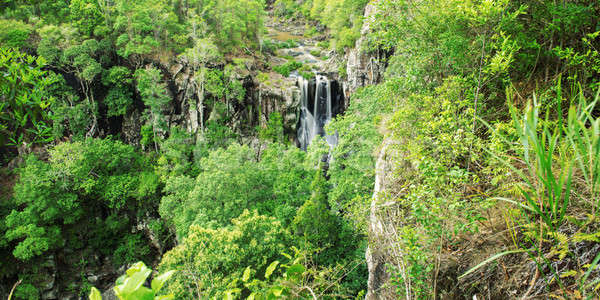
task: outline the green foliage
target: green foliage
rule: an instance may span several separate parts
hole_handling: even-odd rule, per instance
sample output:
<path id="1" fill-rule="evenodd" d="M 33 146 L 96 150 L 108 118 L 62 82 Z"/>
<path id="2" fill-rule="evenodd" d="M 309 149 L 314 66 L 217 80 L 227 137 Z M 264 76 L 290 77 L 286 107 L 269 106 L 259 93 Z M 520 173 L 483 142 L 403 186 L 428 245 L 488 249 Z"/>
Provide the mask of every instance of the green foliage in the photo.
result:
<path id="1" fill-rule="evenodd" d="M 337 131 L 339 135 L 339 144 L 332 150 L 333 160 L 329 168 L 330 181 L 333 187 L 329 193 L 330 207 L 335 211 L 345 211 L 349 213 L 349 217 L 360 223 L 365 214 L 358 213 L 371 197 L 372 193 L 372 183 L 374 179 L 374 170 L 375 160 L 373 156 L 373 149 L 382 141 L 382 137 L 378 130 L 379 115 L 390 111 L 397 100 L 399 89 L 397 84 L 391 82 L 383 85 L 366 88 L 358 91 L 354 94 L 349 107 L 345 114 L 338 117 L 328 125 L 330 132 Z"/>
<path id="2" fill-rule="evenodd" d="M 15 289 L 14 293 L 14 297 L 17 299 L 26 299 L 35 300 L 39 299 L 39 290 L 34 286 L 28 283 L 25 283 L 20 285 Z"/>
<path id="3" fill-rule="evenodd" d="M 113 288 L 117 297 L 121 300 L 163 300 L 174 299 L 172 295 L 165 295 L 159 296 L 158 293 L 164 285 L 173 275 L 176 271 L 168 271 L 155 277 L 151 283 L 151 289 L 145 286 L 144 285 L 148 276 L 151 274 L 152 270 L 146 267 L 143 262 L 138 262 L 125 271 L 126 273 L 117 279 L 115 287 Z M 100 292 L 96 288 L 92 287 L 89 297 L 90 300 L 102 300 Z"/>
<path id="4" fill-rule="evenodd" d="M 108 254 L 113 254 L 113 264 L 118 266 L 126 264 L 137 260 L 141 258 L 147 258 L 151 253 L 150 246 L 149 248 L 148 242 L 145 238 L 140 232 L 136 234 L 130 234 L 124 235 L 114 252 Z M 115 234 L 119 234 L 118 230 Z"/>
<path id="5" fill-rule="evenodd" d="M 274 218 L 259 215 L 255 212 L 244 211 L 239 217 L 232 220 L 232 226 L 213 229 L 192 225 L 189 229 L 189 233 L 182 243 L 164 255 L 160 265 L 160 270 L 172 269 L 177 270 L 172 281 L 166 284 L 166 289 L 178 299 L 199 298 L 222 298 L 228 289 L 244 289 L 242 279 L 246 266 L 256 270 L 265 270 L 270 263 L 279 258 L 290 243 L 289 235 L 279 222 Z"/>
<path id="6" fill-rule="evenodd" d="M 301 8 L 297 1 L 289 0 L 276 0 L 273 4 L 273 11 L 277 16 L 282 17 L 293 17 L 296 15 L 301 13 Z"/>
<path id="7" fill-rule="evenodd" d="M 291 39 L 286 41 L 282 41 L 272 40 L 268 38 L 261 40 L 261 50 L 266 53 L 275 54 L 276 50 L 281 49 L 285 49 L 298 47 L 298 43 L 294 40 Z"/>
<path id="8" fill-rule="evenodd" d="M 0 27 L 4 29 L 0 33 L 0 44 L 2 47 L 13 48 L 20 49 L 18 48 L 23 48 L 28 45 L 26 43 L 30 36 L 33 31 L 33 29 L 31 25 L 24 23 L 20 21 L 8 19 L 9 20 L 0 19 Z"/>
<path id="9" fill-rule="evenodd" d="M 0 89 L 2 96 L 0 104 L 0 146 L 10 145 L 20 146 L 24 143 L 45 143 L 52 140 L 51 133 L 49 108 L 55 101 L 55 96 L 49 91 L 51 86 L 58 81 L 57 77 L 52 76 L 50 72 L 44 70 L 45 60 L 40 57 L 36 58 L 12 49 L 0 48 L 0 71 L 3 75 L 0 79 Z"/>
<path id="10" fill-rule="evenodd" d="M 296 234 L 302 236 L 304 240 L 314 247 L 318 249 L 332 246 L 337 236 L 337 230 L 339 227 L 338 221 L 334 215 L 329 211 L 327 200 L 327 193 L 328 189 L 327 184 L 321 170 L 317 170 L 311 186 L 312 193 L 311 198 L 304 203 L 299 209 L 294 219 L 292 226 Z"/>
<path id="11" fill-rule="evenodd" d="M 132 79 L 130 70 L 122 66 L 116 66 L 104 71 L 102 75 L 102 83 L 109 88 L 108 92 L 104 100 L 104 103 L 107 107 L 107 116 L 115 116 L 124 115 L 131 106 L 133 101 L 133 94 L 131 90 Z"/>
<path id="12" fill-rule="evenodd" d="M 269 141 L 279 143 L 285 143 L 284 137 L 283 122 L 281 114 L 277 112 L 270 113 L 270 115 L 265 128 L 259 128 L 258 133 L 259 138 Z"/>
<path id="13" fill-rule="evenodd" d="M 569 72 L 573 81 L 578 80 L 584 83 L 589 83 L 590 90 L 598 90 L 600 87 L 600 81 L 595 79 L 600 72 L 600 53 L 594 45 L 597 44 L 596 40 L 600 34 L 600 30 L 592 33 L 587 34 L 581 39 L 583 43 L 581 50 L 577 50 L 572 47 L 563 48 L 559 47 L 554 48 L 556 55 L 563 59 L 568 66 L 575 69 Z"/>
<path id="14" fill-rule="evenodd" d="M 286 64 L 275 66 L 274 65 L 273 70 L 278 73 L 284 76 L 284 77 L 288 77 L 292 71 L 298 70 L 298 69 L 302 67 L 302 63 L 295 61 L 289 61 L 285 63 Z"/>
<path id="15" fill-rule="evenodd" d="M 346 265 L 340 264 L 333 266 L 318 265 L 311 261 L 312 257 L 304 250 L 292 246 L 293 256 L 284 253 L 286 259 L 282 261 L 277 260 L 272 262 L 264 271 L 264 276 L 261 270 L 255 270 L 249 266 L 245 269 L 241 279 L 246 289 L 235 288 L 228 290 L 226 295 L 235 297 L 246 296 L 242 293 L 248 290 L 252 292 L 245 299 L 319 299 L 342 298 L 351 298 L 356 294 L 356 299 L 364 297 L 364 291 L 360 292 L 351 290 L 338 282 L 342 277 L 346 277 L 354 271 L 350 270 L 357 265 L 350 264 Z M 239 281 L 239 277 L 235 281 Z"/>
<path id="16" fill-rule="evenodd" d="M 343 52 L 347 48 L 352 48 L 360 35 L 360 30 L 362 26 L 362 18 L 364 9 L 368 2 L 367 0 L 310 0 L 303 3 L 303 7 L 306 11 L 305 15 L 320 22 L 326 26 L 331 30 L 335 49 L 339 52 Z"/>
<path id="17" fill-rule="evenodd" d="M 239 135 L 234 132 L 231 128 L 222 122 L 216 121 L 208 121 L 205 130 L 197 141 L 194 151 L 194 155 L 197 160 L 208 155 L 210 151 L 220 148 L 226 148 L 230 145 L 238 140 Z M 219 110 L 219 105 L 215 105 L 214 109 Z"/>
<path id="18" fill-rule="evenodd" d="M 208 227 L 225 226 L 235 217 L 240 215 L 244 209 L 257 209 L 262 214 L 270 214 L 285 222 L 289 222 L 295 213 L 295 209 L 301 205 L 309 196 L 306 170 L 303 164 L 304 157 L 301 151 L 296 149 L 288 149 L 275 143 L 265 150 L 260 160 L 256 161 L 256 153 L 246 146 L 233 144 L 226 149 L 217 149 L 198 162 L 201 172 L 195 179 L 185 176 L 173 177 L 167 180 L 165 190 L 166 196 L 161 200 L 160 211 L 162 218 L 174 225 L 179 237 L 186 237 L 190 225 L 196 224 Z"/>
<path id="19" fill-rule="evenodd" d="M 114 7 L 116 18 L 114 19 L 113 28 L 117 37 L 115 44 L 119 55 L 132 61 L 137 68 L 141 65 L 145 57 L 156 53 L 161 49 L 167 48 L 173 43 L 172 37 L 177 35 L 182 28 L 177 21 L 177 17 L 170 6 L 165 2 L 161 1 L 141 1 L 131 2 L 122 0 L 115 2 Z"/>
<path id="20" fill-rule="evenodd" d="M 166 123 L 164 119 L 163 111 L 166 105 L 171 99 L 167 93 L 167 89 L 166 85 L 162 80 L 162 75 L 159 69 L 152 68 L 145 69 L 139 69 L 134 73 L 137 84 L 137 89 L 144 103 L 148 108 L 148 113 L 150 121 L 150 125 L 152 130 L 152 134 L 151 136 L 148 127 L 142 127 L 142 139 L 141 143 L 144 145 L 150 145 L 153 141 L 156 149 L 157 147 L 158 140 L 157 135 L 157 130 L 164 130 L 166 127 Z"/>
<path id="21" fill-rule="evenodd" d="M 74 45 L 64 50 L 61 64 L 70 66 L 76 74 L 81 80 L 89 85 L 102 71 L 102 67 L 97 58 L 101 49 L 101 44 L 94 39 L 88 39 L 83 41 L 78 45 Z M 84 93 L 88 95 L 89 91 L 87 91 L 88 87 L 84 87 Z"/>
<path id="22" fill-rule="evenodd" d="M 102 212 L 110 212 L 118 214 L 135 211 L 148 205 L 147 201 L 155 195 L 158 185 L 155 175 L 148 169 L 147 160 L 135 151 L 133 147 L 109 140 L 87 140 L 82 142 L 60 144 L 51 150 L 49 163 L 43 162 L 32 156 L 28 158 L 26 164 L 20 171 L 19 181 L 14 189 L 15 208 L 6 218 L 6 236 L 8 240 L 17 242 L 12 255 L 21 260 L 28 260 L 64 245 L 73 238 L 65 230 L 75 225 L 84 226 L 95 219 L 88 216 L 101 216 Z M 118 241 L 98 240 L 97 249 L 105 248 L 110 250 Z M 93 235 L 95 230 L 88 230 L 88 234 Z"/>
<path id="23" fill-rule="evenodd" d="M 161 145 L 161 154 L 157 161 L 156 172 L 161 178 L 161 180 L 165 181 L 170 177 L 186 175 L 189 172 L 196 174 L 196 167 L 193 163 L 194 149 L 194 140 L 193 135 L 177 127 L 172 127 L 170 133 L 169 138 L 164 141 Z"/>
<path id="24" fill-rule="evenodd" d="M 95 28 L 100 25 L 104 23 L 104 17 L 101 11 L 98 1 L 82 0 L 74 0 L 69 3 L 71 21 L 72 21 L 75 26 L 83 35 L 91 36 Z"/>
<path id="25" fill-rule="evenodd" d="M 586 103 L 584 96 L 580 93 L 578 107 L 570 106 L 566 124 L 559 116 L 559 124 L 550 121 L 548 109 L 543 120 L 540 116 L 540 106 L 534 94 L 534 103 L 528 103 L 521 117 L 515 106 L 510 106 L 514 130 L 520 146 L 517 151 L 526 166 L 526 172 L 517 169 L 510 160 L 504 158 L 502 153 L 495 153 L 495 157 L 510 168 L 524 183 L 524 187 L 518 186 L 519 190 L 525 200 L 520 207 L 525 209 L 529 213 L 535 213 L 553 233 L 565 222 L 565 213 L 572 203 L 573 176 L 578 173 L 583 177 L 586 193 L 591 194 L 591 199 L 595 199 L 598 192 L 598 174 L 600 170 L 598 166 L 598 120 L 591 115 L 598 98 L 590 104 Z M 592 213 L 596 212 L 599 203 L 592 201 L 586 204 L 592 206 Z M 510 143 L 509 138 L 500 132 L 495 131 L 505 142 Z"/>

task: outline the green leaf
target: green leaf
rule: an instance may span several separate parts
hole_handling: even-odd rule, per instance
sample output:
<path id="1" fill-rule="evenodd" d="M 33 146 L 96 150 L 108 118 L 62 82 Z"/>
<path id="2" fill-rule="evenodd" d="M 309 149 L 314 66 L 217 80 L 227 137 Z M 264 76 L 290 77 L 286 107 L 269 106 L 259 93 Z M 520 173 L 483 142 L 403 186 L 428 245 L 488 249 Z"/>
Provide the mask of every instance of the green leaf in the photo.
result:
<path id="1" fill-rule="evenodd" d="M 150 289 L 146 287 L 142 286 L 139 287 L 139 288 L 135 290 L 132 294 L 126 297 L 127 300 L 154 300 L 154 292 Z"/>
<path id="2" fill-rule="evenodd" d="M 280 297 L 283 291 L 283 287 L 279 286 L 275 286 L 270 289 L 272 290 L 270 290 L 273 295 L 277 297 Z"/>
<path id="3" fill-rule="evenodd" d="M 231 291 L 227 291 L 225 296 L 224 299 L 229 300 L 234 300 L 234 297 L 232 292 Z"/>
<path id="4" fill-rule="evenodd" d="M 286 277 L 291 278 L 299 278 L 305 270 L 305 268 L 303 265 L 299 264 L 294 264 L 287 269 L 286 273 Z"/>
<path id="5" fill-rule="evenodd" d="M 126 296 L 132 294 L 137 290 L 141 288 L 146 279 L 150 274 L 151 270 L 147 268 L 139 271 L 135 273 L 125 280 L 124 285 L 115 287 L 115 290 L 119 296 L 119 294 Z"/>
<path id="6" fill-rule="evenodd" d="M 162 288 L 164 284 L 175 272 L 176 271 L 172 270 L 167 272 L 166 272 L 158 276 L 152 280 L 151 285 L 152 289 L 155 294 Z"/>
<path id="7" fill-rule="evenodd" d="M 249 280 L 251 273 L 251 268 L 248 266 L 245 270 L 243 274 L 242 279 L 243 282 L 247 282 Z"/>
<path id="8" fill-rule="evenodd" d="M 274 271 L 279 263 L 279 261 L 274 261 L 268 266 L 265 272 L 265 278 L 267 278 L 268 279 Z"/>
<path id="9" fill-rule="evenodd" d="M 94 287 L 92 287 L 91 290 L 89 297 L 89 300 L 102 300 L 101 294 L 99 290 Z"/>

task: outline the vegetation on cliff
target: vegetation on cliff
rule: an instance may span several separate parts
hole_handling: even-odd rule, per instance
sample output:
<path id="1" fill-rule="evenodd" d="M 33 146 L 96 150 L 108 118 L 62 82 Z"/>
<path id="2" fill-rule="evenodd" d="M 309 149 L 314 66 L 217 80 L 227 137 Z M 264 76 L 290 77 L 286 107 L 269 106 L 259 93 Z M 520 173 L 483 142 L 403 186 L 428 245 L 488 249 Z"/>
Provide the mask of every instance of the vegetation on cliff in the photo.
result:
<path id="1" fill-rule="evenodd" d="M 600 7 L 596 1 L 532 1 L 280 0 L 136 1 L 72 0 L 67 2 L 5 0 L 0 10 L 0 254 L 0 294 L 19 299 L 50 299 L 91 293 L 93 299 L 116 282 L 117 294 L 126 299 L 173 297 L 177 299 L 216 298 L 336 298 L 374 297 L 414 299 L 479 297 L 504 298 L 590 298 L 599 297 L 600 129 L 597 104 L 600 81 Z M 274 42 L 264 38 L 266 7 L 273 16 L 306 23 L 306 34 L 320 30 L 331 40 L 319 43 L 339 60 L 351 51 L 365 64 L 359 72 L 375 81 L 375 71 L 384 70 L 383 81 L 356 89 L 345 112 L 327 126 L 339 135 L 339 144 L 331 150 L 322 139 L 314 140 L 306 153 L 292 146 L 287 115 L 264 104 L 250 105 L 258 93 L 253 83 L 269 80 L 268 67 L 284 76 L 308 70 L 290 56 L 282 65 L 267 67 L 264 57 L 298 42 Z M 384 266 L 370 272 L 379 281 L 367 286 L 368 269 L 364 257 L 366 249 Z M 378 173 L 375 164 L 378 151 L 388 166 Z M 142 286 L 153 270 L 159 271 L 150 287 Z M 373 196 L 376 174 L 383 189 Z"/>

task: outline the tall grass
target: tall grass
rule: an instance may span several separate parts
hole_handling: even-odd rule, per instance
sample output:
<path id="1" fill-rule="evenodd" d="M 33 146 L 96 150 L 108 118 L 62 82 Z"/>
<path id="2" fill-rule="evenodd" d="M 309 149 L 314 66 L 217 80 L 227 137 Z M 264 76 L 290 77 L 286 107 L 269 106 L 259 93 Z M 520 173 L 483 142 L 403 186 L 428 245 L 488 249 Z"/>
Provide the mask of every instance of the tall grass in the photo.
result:
<path id="1" fill-rule="evenodd" d="M 564 219 L 567 209 L 572 202 L 571 195 L 575 192 L 573 188 L 574 176 L 581 180 L 585 191 L 577 193 L 586 197 L 583 202 L 588 202 L 592 214 L 596 214 L 600 203 L 600 120 L 594 117 L 593 112 L 599 98 L 598 93 L 593 102 L 588 104 L 581 91 L 573 102 L 579 101 L 577 105 L 570 105 L 566 125 L 559 112 L 558 122 L 554 122 L 549 118 L 550 114 L 547 109 L 542 117 L 537 96 L 533 95 L 533 101 L 528 103 L 521 114 L 514 105 L 509 104 L 513 127 L 518 140 L 517 150 L 519 157 L 516 161 L 507 159 L 506 153 L 490 153 L 515 173 L 521 180 L 523 184 L 517 186 L 525 200 L 523 203 L 504 198 L 496 198 L 516 204 L 525 209 L 538 215 L 551 230 L 555 230 Z M 499 137 L 507 143 L 511 143 L 508 137 L 496 132 Z M 488 128 L 492 127 L 483 121 Z"/>
<path id="2" fill-rule="evenodd" d="M 529 102 L 524 109 L 521 115 L 513 104 L 509 104 L 512 121 L 517 139 L 517 151 L 520 155 L 516 162 L 506 159 L 504 153 L 490 153 L 515 173 L 521 180 L 523 184 L 517 186 L 525 200 L 523 203 L 503 198 L 498 199 L 517 204 L 522 208 L 535 214 L 552 230 L 559 226 L 564 217 L 570 201 L 573 173 L 573 159 L 569 154 L 568 146 L 564 142 L 563 130 L 558 126 L 549 120 L 549 110 L 546 111 L 543 120 L 540 116 L 540 106 L 534 94 L 533 103 Z M 509 138 L 497 133 L 505 142 L 510 143 Z"/>
<path id="3" fill-rule="evenodd" d="M 593 111 L 598 101 L 599 97 L 597 92 L 595 99 L 589 104 L 586 103 L 585 98 L 580 91 L 579 98 L 579 104 L 577 108 L 573 106 L 569 109 L 568 124 L 565 133 L 572 150 L 574 158 L 577 168 L 584 180 L 586 192 L 586 196 L 590 198 L 590 202 L 592 209 L 592 214 L 596 214 L 600 200 L 599 194 L 600 182 L 600 119 L 593 117 Z"/>
<path id="4" fill-rule="evenodd" d="M 542 245 L 546 237 L 559 236 L 558 230 L 565 221 L 565 216 L 576 212 L 570 208 L 577 207 L 579 212 L 583 209 L 585 213 L 593 216 L 597 214 L 600 201 L 600 120 L 594 116 L 594 110 L 599 98 L 599 93 L 589 105 L 581 91 L 571 101 L 566 122 L 563 118 L 560 104 L 558 108 L 558 119 L 550 120 L 550 113 L 548 109 L 542 114 L 538 100 L 534 94 L 533 101 L 526 105 L 521 113 L 514 105 L 509 104 L 515 135 L 513 139 L 499 132 L 495 132 L 501 140 L 512 145 L 518 157 L 514 158 L 506 153 L 498 153 L 487 151 L 519 177 L 521 183 L 517 185 L 523 200 L 516 200 L 499 197 L 495 199 L 513 203 L 521 208 L 528 223 L 519 227 L 530 227 L 539 219 L 538 245 L 532 240 L 530 246 L 519 245 L 517 250 L 510 250 L 499 253 L 470 269 L 463 276 L 469 274 L 486 264 L 506 254 L 525 252 L 533 259 L 537 257 L 536 264 L 545 263 L 555 273 L 551 263 L 543 254 Z M 600 253 L 594 260 L 581 281 L 582 292 L 585 290 L 587 278 L 592 270 L 596 268 L 600 259 Z M 554 278 L 563 289 L 559 274 L 555 274 Z M 562 100 L 559 83 L 557 95 L 559 104 Z M 481 120 L 489 129 L 493 127 Z M 592 284 L 597 284 L 599 280 L 595 280 Z M 509 90 L 508 99 L 512 98 Z"/>

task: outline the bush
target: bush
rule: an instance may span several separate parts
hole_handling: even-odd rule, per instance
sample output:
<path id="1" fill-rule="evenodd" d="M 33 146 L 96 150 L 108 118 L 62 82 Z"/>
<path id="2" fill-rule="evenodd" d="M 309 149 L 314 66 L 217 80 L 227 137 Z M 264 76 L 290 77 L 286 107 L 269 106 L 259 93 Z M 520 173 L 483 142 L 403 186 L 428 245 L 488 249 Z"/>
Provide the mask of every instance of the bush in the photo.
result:
<path id="1" fill-rule="evenodd" d="M 160 264 L 159 270 L 178 270 L 172 280 L 166 285 L 167 291 L 174 294 L 176 299 L 209 298 L 222 298 L 229 289 L 244 288 L 241 279 L 246 267 L 258 270 L 264 270 L 271 262 L 281 258 L 281 254 L 290 244 L 289 234 L 275 218 L 259 215 L 255 212 L 244 211 L 239 217 L 232 220 L 232 226 L 214 229 L 193 225 L 189 229 L 189 233 L 182 243 L 164 255 Z"/>
<path id="2" fill-rule="evenodd" d="M 284 77 L 288 77 L 292 71 L 293 71 L 297 70 L 302 67 L 302 63 L 295 61 L 289 61 L 282 65 L 272 67 L 274 71 L 284 76 Z"/>
<path id="3" fill-rule="evenodd" d="M 260 160 L 256 162 L 256 153 L 247 146 L 233 144 L 226 149 L 217 149 L 199 161 L 200 173 L 196 178 L 185 176 L 176 176 L 168 179 L 165 188 L 165 194 L 160 205 L 160 214 L 170 225 L 174 226 L 180 239 L 186 236 L 190 225 L 201 225 L 207 228 L 226 226 L 232 219 L 238 216 L 246 209 L 257 209 L 259 213 L 273 215 L 285 223 L 289 223 L 293 217 L 296 208 L 303 204 L 310 194 L 308 190 L 310 182 L 305 178 L 308 171 L 303 164 L 304 156 L 300 150 L 292 148 L 288 149 L 279 144 L 272 144 L 263 152 Z"/>
<path id="4" fill-rule="evenodd" d="M 27 41 L 29 37 L 33 31 L 33 27 L 31 25 L 15 20 L 10 20 L 0 19 L 0 28 L 4 29 L 0 32 L 0 44 L 4 47 L 10 47 L 18 49 L 26 47 L 28 45 Z"/>

